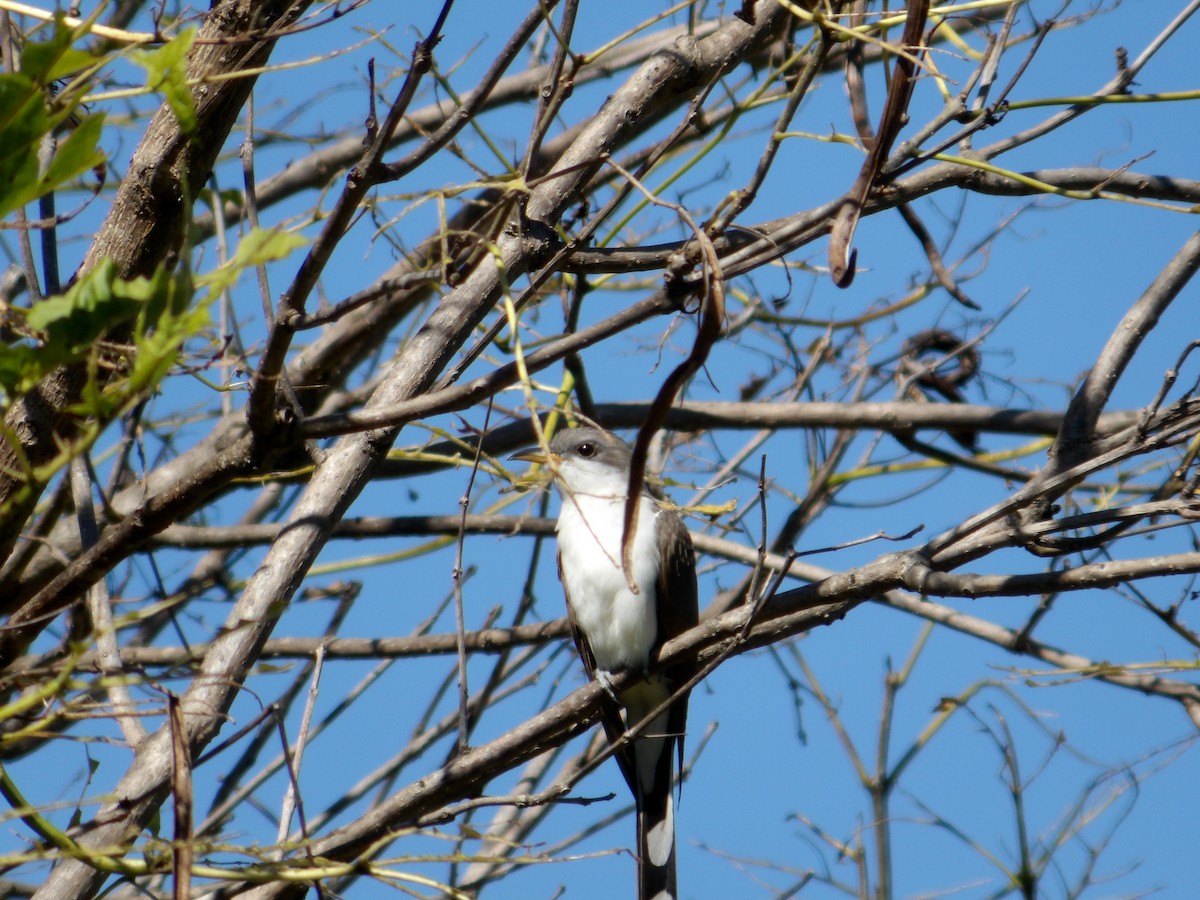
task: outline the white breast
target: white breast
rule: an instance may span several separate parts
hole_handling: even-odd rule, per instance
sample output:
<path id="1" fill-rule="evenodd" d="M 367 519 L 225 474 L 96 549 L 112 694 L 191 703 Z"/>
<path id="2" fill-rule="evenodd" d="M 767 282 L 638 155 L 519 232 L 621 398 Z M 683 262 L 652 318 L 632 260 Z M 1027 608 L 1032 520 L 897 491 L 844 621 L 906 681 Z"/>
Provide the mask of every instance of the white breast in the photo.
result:
<path id="1" fill-rule="evenodd" d="M 659 556 L 655 533 L 656 504 L 649 496 L 640 498 L 638 526 L 633 550 L 635 594 L 629 588 L 621 568 L 620 553 L 626 484 L 621 477 L 576 479 L 566 471 L 568 489 L 563 490 L 563 504 L 557 528 L 563 579 L 577 624 L 586 639 L 598 668 L 606 672 L 645 671 L 657 631 L 655 608 Z"/>

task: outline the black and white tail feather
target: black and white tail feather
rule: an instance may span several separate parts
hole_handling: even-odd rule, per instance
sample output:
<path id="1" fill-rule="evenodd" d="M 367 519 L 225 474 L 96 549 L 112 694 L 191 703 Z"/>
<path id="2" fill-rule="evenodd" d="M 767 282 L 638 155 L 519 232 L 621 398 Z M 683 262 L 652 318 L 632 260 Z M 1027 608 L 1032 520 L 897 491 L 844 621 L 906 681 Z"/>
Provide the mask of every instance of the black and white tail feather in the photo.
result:
<path id="1" fill-rule="evenodd" d="M 637 822 L 638 900 L 674 900 L 677 896 L 674 769 L 676 761 L 682 767 L 683 731 L 687 698 L 682 697 L 682 710 L 677 705 L 660 715 L 629 743 L 619 748 L 616 755 L 635 799 Z M 622 698 L 626 705 L 626 724 L 632 726 L 671 695 L 671 686 L 658 676 L 625 692 Z"/>
<path id="2" fill-rule="evenodd" d="M 647 677 L 619 693 L 615 699 L 606 696 L 602 723 L 621 771 L 635 800 L 637 836 L 638 900 L 674 900 L 677 896 L 675 811 L 675 771 L 683 766 L 684 733 L 687 715 L 688 692 L 679 689 L 685 682 L 683 673 L 674 670 Z M 582 642 L 576 628 L 577 646 L 590 677 L 603 682 L 609 674 L 597 671 L 588 644 Z M 629 732 L 672 697 L 671 705 L 630 738 Z"/>

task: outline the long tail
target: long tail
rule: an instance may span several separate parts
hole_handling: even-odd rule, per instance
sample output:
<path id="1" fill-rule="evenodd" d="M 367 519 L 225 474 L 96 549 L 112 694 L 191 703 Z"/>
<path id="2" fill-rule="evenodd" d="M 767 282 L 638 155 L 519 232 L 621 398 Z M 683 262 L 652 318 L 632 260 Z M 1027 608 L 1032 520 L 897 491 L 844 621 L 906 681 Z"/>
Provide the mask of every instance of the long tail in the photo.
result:
<path id="1" fill-rule="evenodd" d="M 615 756 L 635 799 L 637 824 L 638 900 L 677 900 L 674 771 L 676 758 L 682 766 L 682 750 L 687 708 L 686 693 L 652 721 L 632 741 L 622 745 Z M 616 743 L 625 735 L 626 723 L 638 723 L 671 696 L 671 688 L 664 678 L 657 676 L 636 684 L 622 693 L 620 700 L 625 709 L 625 718 L 613 707 L 602 720 L 611 742 Z"/>
<path id="2" fill-rule="evenodd" d="M 677 893 L 674 808 L 672 781 L 672 748 L 669 741 L 665 745 L 655 768 L 657 777 L 637 799 L 638 883 L 638 900 L 675 900 Z"/>
<path id="3" fill-rule="evenodd" d="M 677 893 L 673 771 L 675 756 L 682 737 L 681 709 L 673 709 L 660 714 L 631 744 L 626 761 L 626 775 L 635 798 L 637 813 L 638 900 L 675 900 Z M 623 695 L 631 722 L 635 722 L 669 697 L 669 688 L 661 679 L 654 679 Z"/>

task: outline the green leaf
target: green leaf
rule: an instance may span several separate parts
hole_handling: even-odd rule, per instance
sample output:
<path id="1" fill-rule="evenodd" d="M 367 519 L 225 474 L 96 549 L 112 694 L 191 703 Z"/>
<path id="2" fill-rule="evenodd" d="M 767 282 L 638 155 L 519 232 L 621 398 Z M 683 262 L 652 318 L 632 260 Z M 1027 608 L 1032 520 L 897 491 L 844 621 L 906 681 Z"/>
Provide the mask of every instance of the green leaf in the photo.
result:
<path id="1" fill-rule="evenodd" d="M 136 351 L 132 359 L 132 367 L 123 391 L 128 397 L 135 397 L 154 388 L 166 377 L 178 358 L 185 342 L 209 324 L 209 318 L 205 309 L 196 309 L 177 315 L 168 314 L 161 319 L 154 331 L 148 334 L 140 334 L 135 338 Z"/>
<path id="2" fill-rule="evenodd" d="M 54 30 L 49 39 L 28 42 L 22 50 L 20 70 L 39 85 L 44 86 L 94 64 L 96 60 L 94 56 L 86 51 L 72 48 L 73 42 L 87 32 L 67 26 L 61 13 L 56 14 Z"/>
<path id="3" fill-rule="evenodd" d="M 25 74 L 0 74 L 0 153 L 0 217 L 35 198 L 38 182 L 37 151 L 41 140 L 50 127 L 41 90 Z"/>
<path id="4" fill-rule="evenodd" d="M 56 125 L 72 113 L 76 105 L 64 98 L 50 99 L 46 88 L 27 72 L 0 74 L 0 170 L 0 217 L 58 188 L 104 161 L 104 156 L 98 148 L 103 122 L 103 115 L 87 116 L 62 142 L 39 179 L 38 158 L 43 141 Z M 44 58 L 34 54 L 40 65 L 52 65 L 49 56 L 64 60 L 66 51 L 60 48 Z"/>
<path id="5" fill-rule="evenodd" d="M 165 268 L 159 268 L 150 279 L 136 279 L 121 286 L 126 295 L 141 302 L 143 306 L 138 316 L 137 333 L 145 333 L 158 326 L 164 315 L 176 315 L 182 313 L 190 303 L 192 295 L 190 273 L 186 269 L 176 274 L 168 273 Z"/>
<path id="6" fill-rule="evenodd" d="M 105 156 L 98 148 L 104 120 L 104 113 L 97 113 L 83 118 L 80 123 L 59 146 L 42 177 L 39 193 L 47 193 L 76 178 L 105 161 Z"/>
<path id="7" fill-rule="evenodd" d="M 66 293 L 37 302 L 30 308 L 27 319 L 29 326 L 46 335 L 46 348 L 49 352 L 70 354 L 88 347 L 107 331 L 133 317 L 139 308 L 135 301 L 113 290 L 116 277 L 115 264 L 106 257 L 90 272 L 76 282 Z"/>
<path id="8" fill-rule="evenodd" d="M 190 274 L 185 271 L 174 275 L 162 266 L 150 278 L 118 279 L 114 262 L 106 258 L 62 294 L 35 302 L 25 314 L 26 324 L 43 337 L 40 347 L 27 342 L 5 347 L 0 354 L 0 388 L 10 399 L 27 390 L 57 366 L 87 360 L 95 354 L 98 340 L 120 328 L 125 328 L 123 340 L 132 341 L 137 348 L 124 377 L 118 378 L 102 389 L 97 384 L 84 391 L 81 411 L 104 418 L 119 410 L 133 394 L 152 387 L 167 374 L 184 342 L 207 324 L 207 312 L 188 310 L 192 296 Z"/>
<path id="9" fill-rule="evenodd" d="M 5 401 L 2 405 L 6 407 L 10 399 L 23 393 L 35 385 L 40 378 L 54 368 L 53 360 L 46 355 L 41 348 L 23 344 L 4 347 L 0 354 L 0 389 Z"/>
<path id="10" fill-rule="evenodd" d="M 96 56 L 85 50 L 67 47 L 59 56 L 46 74 L 46 79 L 51 82 L 65 79 L 81 71 L 98 64 L 98 60 Z"/>
<path id="11" fill-rule="evenodd" d="M 295 250 L 306 245 L 308 241 L 300 235 L 284 231 L 253 229 L 240 241 L 234 258 L 219 268 L 196 279 L 197 286 L 207 288 L 206 300 L 213 298 L 234 285 L 244 269 L 286 258 Z"/>
<path id="12" fill-rule="evenodd" d="M 187 84 L 187 58 L 198 30 L 194 26 L 188 28 L 163 46 L 153 50 L 132 50 L 129 55 L 130 60 L 145 69 L 148 77 L 147 84 L 150 89 L 162 92 L 166 101 L 176 116 L 184 133 L 189 134 L 195 130 L 197 122 L 194 103 L 191 91 Z"/>

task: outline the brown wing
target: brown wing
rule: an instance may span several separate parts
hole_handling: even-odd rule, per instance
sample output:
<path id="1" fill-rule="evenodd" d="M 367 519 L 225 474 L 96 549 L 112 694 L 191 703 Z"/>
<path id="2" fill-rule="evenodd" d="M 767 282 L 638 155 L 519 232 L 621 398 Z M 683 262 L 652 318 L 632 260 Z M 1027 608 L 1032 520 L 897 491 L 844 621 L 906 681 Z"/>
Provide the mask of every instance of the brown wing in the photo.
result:
<path id="1" fill-rule="evenodd" d="M 657 634 L 654 651 L 658 651 L 664 643 L 694 627 L 698 622 L 699 614 L 694 552 L 690 536 L 682 519 L 672 511 L 664 509 L 657 516 L 657 535 L 659 543 L 661 563 L 657 589 Z M 673 704 L 669 713 L 669 732 L 677 737 L 678 766 L 682 769 L 689 692 L 684 691 Z M 694 665 L 690 660 L 670 666 L 663 673 L 672 691 L 676 691 L 694 675 Z"/>

